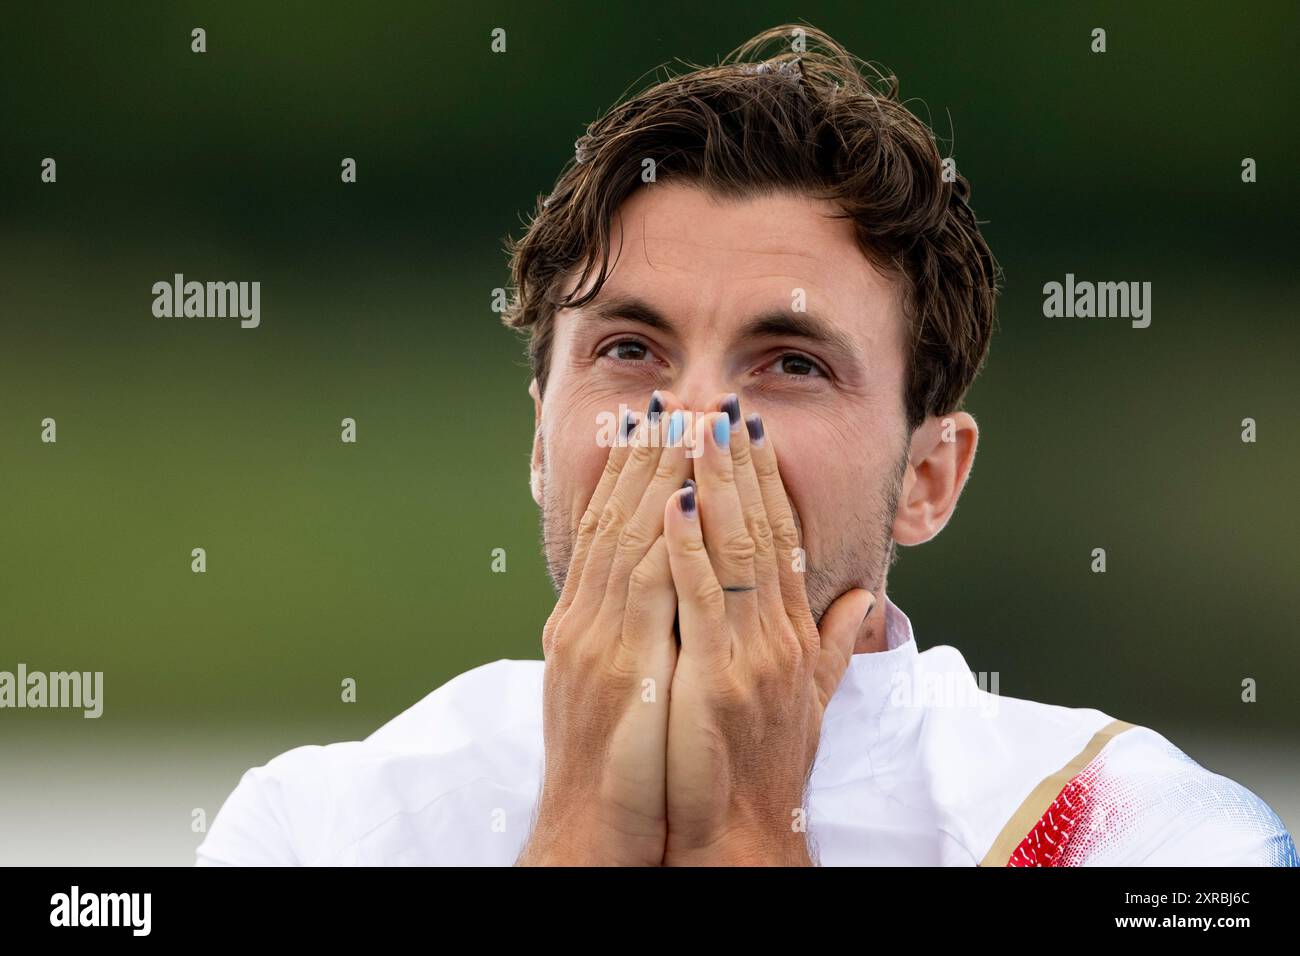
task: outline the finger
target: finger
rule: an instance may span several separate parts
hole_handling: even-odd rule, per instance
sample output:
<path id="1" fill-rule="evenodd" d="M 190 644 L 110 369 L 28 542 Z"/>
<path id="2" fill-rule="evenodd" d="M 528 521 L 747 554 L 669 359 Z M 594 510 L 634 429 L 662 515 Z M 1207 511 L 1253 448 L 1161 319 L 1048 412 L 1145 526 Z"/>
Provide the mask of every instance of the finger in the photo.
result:
<path id="1" fill-rule="evenodd" d="M 720 409 L 727 414 L 730 426 L 730 444 L 734 479 L 746 525 L 755 549 L 754 564 L 760 608 L 764 606 L 768 600 L 779 603 L 781 599 L 779 576 L 775 547 L 764 501 L 753 462 L 748 429 L 743 421 L 738 397 L 732 392 L 719 402 Z"/>
<path id="2" fill-rule="evenodd" d="M 645 659 L 646 652 L 664 651 L 670 655 L 676 648 L 673 626 L 677 611 L 677 597 L 673 583 L 665 538 L 661 534 L 629 574 L 621 634 L 623 644 L 637 654 L 639 659 Z"/>
<path id="3" fill-rule="evenodd" d="M 579 603 L 588 604 L 593 612 L 603 603 L 619 538 L 636 509 L 657 467 L 662 453 L 666 423 L 663 415 L 656 416 L 648 413 L 633 433 L 627 458 L 601 513 L 583 571 L 581 588 L 575 599 L 575 608 Z"/>
<path id="4" fill-rule="evenodd" d="M 602 474 L 574 534 L 574 543 L 563 589 L 557 604 L 557 611 L 562 611 L 570 605 L 581 581 L 583 568 L 605 504 L 617 482 L 618 477 L 630 452 L 629 440 L 640 420 L 634 413 L 627 412 L 620 423 L 615 439 L 608 453 Z"/>
<path id="5" fill-rule="evenodd" d="M 705 547 L 699 516 L 700 510 L 695 488 L 689 486 L 673 494 L 665 508 L 664 533 L 675 592 L 682 654 L 690 653 L 725 665 L 731 662 L 732 647 L 722 590 L 715 576 L 708 552 Z"/>
<path id="6" fill-rule="evenodd" d="M 623 465 L 629 456 L 632 443 L 637 428 L 646 420 L 656 422 L 663 408 L 663 399 L 659 390 L 651 394 L 644 417 L 631 413 L 630 422 L 626 418 L 619 431 L 619 439 L 610 453 L 603 473 L 575 534 L 574 554 L 571 559 L 571 569 L 566 581 L 565 593 L 560 598 L 565 605 L 569 604 L 582 578 L 582 573 L 591 544 L 595 537 L 604 508 L 616 484 Z M 570 579 L 574 582 L 572 588 L 567 587 Z"/>
<path id="7" fill-rule="evenodd" d="M 704 540 L 718 582 L 722 587 L 729 616 L 739 634 L 754 634 L 759 622 L 757 584 L 754 562 L 755 546 L 747 525 L 736 486 L 730 444 L 730 423 L 726 413 L 711 413 L 700 417 L 697 439 L 699 454 L 694 463 L 695 479 L 698 485 L 699 518 Z"/>
<path id="8" fill-rule="evenodd" d="M 795 524 L 788 497 L 779 470 L 775 448 L 770 436 L 766 434 L 761 416 L 753 413 L 746 420 L 754 469 L 763 498 L 774 545 L 783 603 L 789 612 L 800 617 L 809 613 L 803 570 L 806 566 L 806 557 L 802 552 L 799 532 Z"/>
<path id="9" fill-rule="evenodd" d="M 606 603 L 619 615 L 628 599 L 627 579 L 632 570 L 640 563 L 662 535 L 665 506 L 670 496 L 681 488 L 690 475 L 693 467 L 685 448 L 680 442 L 673 444 L 667 442 L 674 415 L 682 415 L 681 409 L 673 407 L 675 398 L 665 402 L 665 412 L 669 414 L 666 422 L 662 422 L 664 443 L 657 466 L 634 512 L 622 529 L 617 541 L 607 586 Z"/>
<path id="10" fill-rule="evenodd" d="M 823 709 L 839 685 L 850 663 L 858 635 L 866 618 L 874 607 L 875 598 L 872 593 L 863 589 L 854 589 L 838 597 L 823 615 L 818 629 L 820 642 L 814 677 Z"/>

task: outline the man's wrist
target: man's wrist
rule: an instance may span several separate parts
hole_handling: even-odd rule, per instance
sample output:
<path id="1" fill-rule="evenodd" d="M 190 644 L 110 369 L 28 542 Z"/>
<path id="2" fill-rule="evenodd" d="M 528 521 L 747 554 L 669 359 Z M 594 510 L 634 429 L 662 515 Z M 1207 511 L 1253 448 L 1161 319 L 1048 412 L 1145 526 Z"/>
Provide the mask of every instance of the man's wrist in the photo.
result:
<path id="1" fill-rule="evenodd" d="M 769 829 L 737 828 L 728 831 L 709 843 L 697 846 L 675 846 L 670 834 L 664 860 L 664 866 L 765 866 L 796 867 L 815 866 L 805 833 L 789 828 Z"/>
<path id="2" fill-rule="evenodd" d="M 607 824 L 599 810 L 588 809 L 565 813 L 543 812 L 539 814 L 527 841 L 516 862 L 517 866 L 659 866 L 662 862 L 667 829 L 654 827 L 644 832 L 629 832 Z"/>

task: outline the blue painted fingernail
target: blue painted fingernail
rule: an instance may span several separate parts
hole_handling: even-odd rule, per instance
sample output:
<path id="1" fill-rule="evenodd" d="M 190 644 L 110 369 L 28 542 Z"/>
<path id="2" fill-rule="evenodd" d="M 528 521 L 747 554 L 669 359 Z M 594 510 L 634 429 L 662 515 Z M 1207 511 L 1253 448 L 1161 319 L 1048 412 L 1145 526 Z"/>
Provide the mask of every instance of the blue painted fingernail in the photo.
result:
<path id="1" fill-rule="evenodd" d="M 721 403 L 720 410 L 727 413 L 731 429 L 734 430 L 740 427 L 741 419 L 741 413 L 738 398 L 736 394 L 732 393 Z"/>
<path id="2" fill-rule="evenodd" d="M 755 413 L 746 419 L 746 425 L 751 443 L 756 446 L 761 447 L 764 441 L 765 435 L 763 423 L 759 414 Z"/>
<path id="3" fill-rule="evenodd" d="M 667 444 L 674 445 L 683 432 L 683 415 L 680 409 L 673 411 L 670 417 L 669 426 L 667 436 Z"/>
<path id="4" fill-rule="evenodd" d="M 664 408 L 664 404 L 658 390 L 654 390 L 647 411 L 648 419 L 651 424 L 657 424 L 660 414 Z"/>
<path id="5" fill-rule="evenodd" d="M 632 412 L 628 411 L 624 413 L 624 419 L 621 434 L 622 438 L 625 440 L 630 436 L 636 425 L 637 421 L 636 417 Z"/>
<path id="6" fill-rule="evenodd" d="M 730 434 L 730 424 L 728 418 L 720 417 L 715 419 L 713 431 L 715 442 L 720 448 L 726 448 L 729 446 Z"/>

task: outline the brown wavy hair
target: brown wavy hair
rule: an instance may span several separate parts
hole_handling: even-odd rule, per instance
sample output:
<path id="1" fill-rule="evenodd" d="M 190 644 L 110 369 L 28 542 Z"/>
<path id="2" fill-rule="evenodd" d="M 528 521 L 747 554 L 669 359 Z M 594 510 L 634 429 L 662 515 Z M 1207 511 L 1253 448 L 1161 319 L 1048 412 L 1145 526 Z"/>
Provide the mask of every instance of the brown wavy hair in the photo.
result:
<path id="1" fill-rule="evenodd" d="M 931 129 L 900 103 L 898 78 L 856 57 L 820 30 L 804 25 L 786 25 L 763 31 L 712 66 L 687 65 L 691 72 L 669 76 L 614 107 L 587 127 L 549 196 L 541 197 L 521 240 L 506 239 L 514 290 L 502 321 L 526 333 L 532 373 L 544 395 L 556 309 L 584 305 L 598 293 L 610 271 L 610 227 L 615 210 L 641 183 L 643 159 L 654 159 L 656 181 L 689 182 L 726 197 L 743 198 L 779 190 L 795 190 L 833 202 L 853 221 L 862 253 L 888 276 L 902 277 L 909 349 L 904 399 L 909 431 L 928 416 L 955 412 L 984 363 L 994 323 L 1000 269 L 979 231 L 966 178 L 942 179 L 942 157 Z M 583 270 L 572 293 L 561 296 L 564 279 L 579 267 Z M 581 297 L 574 296 L 598 269 L 596 281 Z M 802 49 L 791 43 L 802 30 Z"/>

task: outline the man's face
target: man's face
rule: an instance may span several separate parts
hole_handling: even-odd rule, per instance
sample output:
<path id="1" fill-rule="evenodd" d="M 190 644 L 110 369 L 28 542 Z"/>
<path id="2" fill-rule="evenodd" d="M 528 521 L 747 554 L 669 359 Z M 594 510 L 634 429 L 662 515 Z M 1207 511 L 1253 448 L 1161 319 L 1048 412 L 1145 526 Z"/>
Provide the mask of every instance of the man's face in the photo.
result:
<path id="1" fill-rule="evenodd" d="M 610 274 L 598 297 L 581 307 L 557 312 L 548 377 L 540 417 L 534 492 L 542 506 L 545 557 L 552 580 L 562 590 L 579 521 L 597 485 L 609 449 L 599 441 L 601 416 L 617 415 L 621 405 L 643 414 L 654 389 L 670 390 L 690 411 L 716 411 L 716 399 L 734 391 L 744 415 L 760 412 L 774 448 L 806 549 L 809 602 L 816 619 L 844 591 L 859 586 L 883 595 L 894 515 L 909 445 L 903 402 L 904 325 L 898 288 L 868 262 L 855 241 L 851 220 L 830 218 L 835 206 L 791 192 L 744 200 L 723 199 L 691 185 L 657 184 L 634 193 L 613 218 Z"/>

